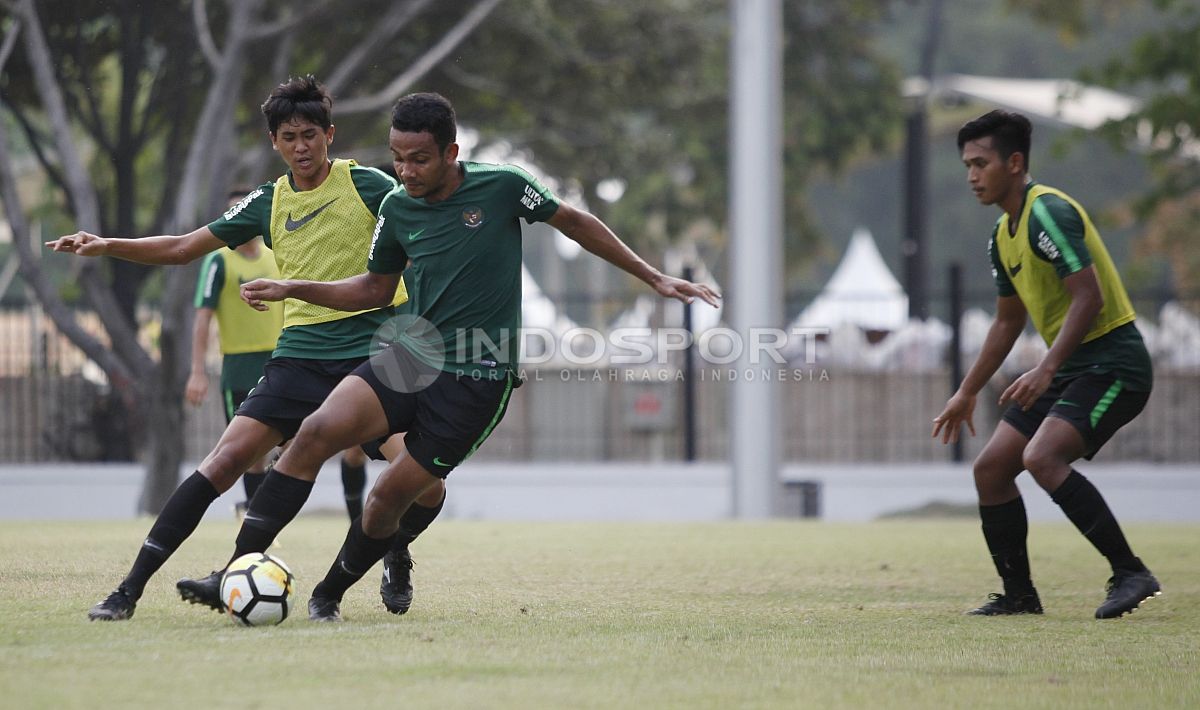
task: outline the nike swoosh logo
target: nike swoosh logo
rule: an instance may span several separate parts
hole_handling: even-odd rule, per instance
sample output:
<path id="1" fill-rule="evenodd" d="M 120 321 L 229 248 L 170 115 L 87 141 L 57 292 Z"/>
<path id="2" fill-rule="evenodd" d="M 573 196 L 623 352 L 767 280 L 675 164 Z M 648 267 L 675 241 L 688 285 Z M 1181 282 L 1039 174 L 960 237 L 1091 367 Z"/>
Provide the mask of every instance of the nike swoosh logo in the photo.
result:
<path id="1" fill-rule="evenodd" d="M 1009 271 L 1011 276 L 1015 277 L 1019 273 L 1022 268 L 1022 264 L 1018 262 L 1015 266 L 1009 266 Z"/>
<path id="2" fill-rule="evenodd" d="M 439 456 L 434 458 L 433 463 L 438 466 L 445 467 L 453 467 L 454 464 L 442 462 Z"/>
<path id="3" fill-rule="evenodd" d="M 408 236 L 409 241 L 414 240 L 422 234 L 425 230 L 424 228 L 415 232 L 409 232 Z"/>
<path id="4" fill-rule="evenodd" d="M 286 231 L 295 231 L 313 219 L 334 202 L 338 198 L 334 198 L 312 212 L 297 220 L 293 220 L 289 210 L 285 224 Z"/>
<path id="5" fill-rule="evenodd" d="M 1071 406 L 1079 408 L 1083 408 L 1079 404 L 1066 400 L 1061 399 L 1055 404 L 1066 406 Z"/>

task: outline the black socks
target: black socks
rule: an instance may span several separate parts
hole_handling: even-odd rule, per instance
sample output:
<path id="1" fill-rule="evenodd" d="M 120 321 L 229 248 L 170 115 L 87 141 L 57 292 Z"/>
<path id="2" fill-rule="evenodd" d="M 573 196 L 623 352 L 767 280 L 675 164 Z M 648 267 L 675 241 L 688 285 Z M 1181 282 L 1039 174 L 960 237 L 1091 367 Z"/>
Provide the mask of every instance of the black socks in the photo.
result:
<path id="1" fill-rule="evenodd" d="M 1068 477 L 1051 495 L 1052 500 L 1061 507 L 1068 518 L 1110 563 L 1114 570 L 1137 572 L 1146 569 L 1140 560 L 1134 556 L 1115 518 L 1100 493 L 1086 477 L 1072 469 Z"/>
<path id="2" fill-rule="evenodd" d="M 360 579 L 377 562 L 382 558 L 391 546 L 394 536 L 381 539 L 369 537 L 362 529 L 361 518 L 352 521 L 346 539 L 333 564 L 325 577 L 313 590 L 312 597 L 330 598 L 340 601 L 347 589 Z"/>
<path id="3" fill-rule="evenodd" d="M 242 480 L 247 504 L 254 496 L 257 490 L 261 485 L 266 476 L 265 472 L 248 472 L 243 474 Z"/>
<path id="4" fill-rule="evenodd" d="M 442 510 L 445 502 L 445 494 L 435 507 L 424 507 L 415 502 L 410 505 L 399 521 L 399 529 L 395 537 L 393 548 L 398 550 L 408 546 L 412 542 L 433 522 Z"/>
<path id="5" fill-rule="evenodd" d="M 251 501 L 236 539 L 235 551 L 231 560 L 252 552 L 263 552 L 268 549 L 280 531 L 295 517 L 309 497 L 313 487 L 313 482 L 295 478 L 269 468 L 261 486 Z"/>
<path id="6" fill-rule="evenodd" d="M 363 500 L 367 478 L 366 465 L 349 465 L 343 457 L 341 464 L 341 472 L 345 503 L 351 521 L 362 516 Z"/>
<path id="7" fill-rule="evenodd" d="M 1019 597 L 1032 593 L 1033 588 L 1027 551 L 1028 522 L 1023 499 L 1019 496 L 1013 500 L 999 505 L 979 505 L 983 534 L 998 574 L 1002 578 L 1005 596 Z"/>
<path id="8" fill-rule="evenodd" d="M 147 582 L 191 533 L 195 530 L 207 509 L 219 494 L 210 481 L 197 471 L 184 480 L 168 500 L 152 527 L 140 550 L 128 575 L 122 583 L 128 595 L 135 600 L 139 599 Z"/>

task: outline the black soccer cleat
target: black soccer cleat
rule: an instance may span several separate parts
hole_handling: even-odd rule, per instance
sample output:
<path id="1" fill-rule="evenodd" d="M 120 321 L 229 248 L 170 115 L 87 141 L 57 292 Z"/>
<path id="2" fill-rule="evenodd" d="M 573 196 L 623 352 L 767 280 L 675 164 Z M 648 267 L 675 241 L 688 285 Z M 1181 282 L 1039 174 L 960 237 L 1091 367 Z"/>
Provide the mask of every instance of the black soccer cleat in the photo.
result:
<path id="1" fill-rule="evenodd" d="M 308 605 L 309 617 L 310 621 L 323 622 L 338 622 L 342 621 L 339 608 L 340 600 L 326 597 L 320 597 L 315 595 L 310 598 Z"/>
<path id="2" fill-rule="evenodd" d="M 1002 615 L 1044 614 L 1036 589 L 1029 593 L 1018 596 L 1008 596 L 997 593 L 990 593 L 988 597 L 989 601 L 980 607 L 965 613 L 969 615 L 994 616 Z"/>
<path id="3" fill-rule="evenodd" d="M 399 551 L 389 550 L 383 560 L 383 569 L 380 593 L 384 605 L 389 612 L 399 615 L 406 613 L 411 606 L 413 594 L 411 575 L 414 563 L 407 547 Z"/>
<path id="4" fill-rule="evenodd" d="M 179 580 L 176 586 L 182 600 L 195 604 L 200 604 L 221 612 L 225 610 L 220 594 L 220 588 L 223 575 L 223 571 L 219 570 L 213 572 L 206 576 L 198 579 L 184 578 Z"/>
<path id="5" fill-rule="evenodd" d="M 1137 610 L 1141 603 L 1161 594 L 1161 587 L 1158 581 L 1147 568 L 1139 572 L 1117 572 L 1108 581 L 1106 586 L 1107 596 L 1103 604 L 1096 610 L 1095 615 L 1097 619 L 1117 618 Z"/>
<path id="6" fill-rule="evenodd" d="M 102 601 L 98 603 L 89 610 L 88 615 L 89 620 L 93 621 L 97 620 L 108 621 L 126 620 L 133 616 L 136 606 L 136 602 L 127 592 L 124 585 L 120 585 Z"/>

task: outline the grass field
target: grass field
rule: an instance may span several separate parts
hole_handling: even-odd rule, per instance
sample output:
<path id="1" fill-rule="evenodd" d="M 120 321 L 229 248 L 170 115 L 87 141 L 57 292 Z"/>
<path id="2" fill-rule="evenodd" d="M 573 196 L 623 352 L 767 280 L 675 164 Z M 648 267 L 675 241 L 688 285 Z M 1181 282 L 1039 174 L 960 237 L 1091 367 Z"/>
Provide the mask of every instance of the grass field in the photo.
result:
<path id="1" fill-rule="evenodd" d="M 1091 618 L 1108 574 L 1102 560 L 1069 525 L 1033 525 L 1031 558 L 1046 612 L 1044 617 L 978 618 L 960 614 L 997 588 L 975 521 L 894 521 L 866 524 L 787 522 L 756 524 L 559 524 L 439 522 L 414 546 L 416 598 L 410 614 L 393 618 L 379 604 L 378 568 L 346 596 L 342 625 L 308 623 L 302 606 L 341 542 L 346 522 L 334 517 L 303 517 L 285 531 L 278 553 L 299 576 L 298 613 L 279 627 L 246 630 L 213 612 L 178 602 L 172 589 L 176 577 L 206 572 L 227 555 L 236 529 L 233 521 L 207 521 L 151 583 L 131 622 L 89 624 L 84 614 L 122 575 L 150 523 L 0 523 L 0 706 L 7 708 L 141 708 L 145 707 L 294 708 L 794 708 L 891 707 L 936 708 L 1200 707 L 1200 526 L 1129 525 L 1134 546 L 1158 574 L 1166 593 L 1129 618 L 1102 622 Z"/>

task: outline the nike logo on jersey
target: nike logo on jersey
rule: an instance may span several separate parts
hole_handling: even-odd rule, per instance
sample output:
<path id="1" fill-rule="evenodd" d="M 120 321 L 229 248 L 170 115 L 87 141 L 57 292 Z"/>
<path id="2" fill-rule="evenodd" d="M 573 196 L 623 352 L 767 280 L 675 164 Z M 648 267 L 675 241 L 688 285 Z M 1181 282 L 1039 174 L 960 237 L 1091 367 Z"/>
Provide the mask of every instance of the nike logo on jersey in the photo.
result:
<path id="1" fill-rule="evenodd" d="M 433 461 L 434 464 L 441 467 L 446 467 L 448 468 L 454 466 L 454 464 L 446 463 L 441 460 L 439 455 L 439 457 L 435 457 Z"/>
<path id="2" fill-rule="evenodd" d="M 425 231 L 424 227 L 423 229 L 413 232 L 408 233 L 408 240 L 415 240 Z"/>
<path id="3" fill-rule="evenodd" d="M 1009 271 L 1011 277 L 1015 277 L 1022 269 L 1022 265 L 1019 261 L 1016 265 L 1011 265 L 1008 267 Z"/>
<path id="4" fill-rule="evenodd" d="M 286 231 L 295 231 L 315 218 L 319 214 L 334 202 L 338 198 L 334 198 L 312 212 L 297 220 L 293 220 L 289 210 L 285 224 Z"/>

